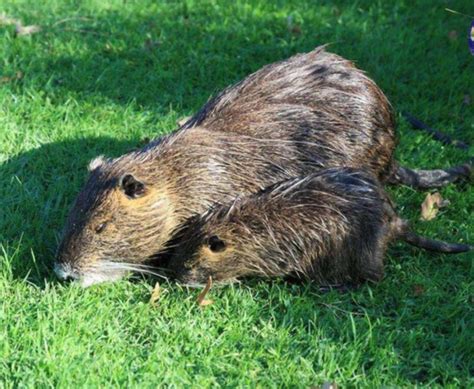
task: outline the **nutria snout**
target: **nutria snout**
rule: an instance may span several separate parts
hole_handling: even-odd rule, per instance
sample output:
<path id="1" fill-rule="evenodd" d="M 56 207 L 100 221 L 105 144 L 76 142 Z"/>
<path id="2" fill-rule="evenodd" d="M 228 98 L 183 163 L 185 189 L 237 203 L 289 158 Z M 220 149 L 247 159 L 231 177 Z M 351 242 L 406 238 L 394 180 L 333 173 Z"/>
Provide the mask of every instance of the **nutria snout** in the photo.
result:
<path id="1" fill-rule="evenodd" d="M 348 168 L 333 168 L 319 171 L 306 177 L 291 179 L 275 185 L 259 193 L 235 200 L 227 205 L 219 205 L 201 215 L 190 218 L 176 237 L 176 246 L 170 263 L 179 281 L 188 284 L 204 284 L 210 275 L 214 281 L 230 281 L 247 276 L 260 276 L 267 277 L 290 276 L 312 280 L 320 285 L 355 284 L 365 281 L 378 281 L 383 277 L 386 245 L 397 238 L 424 248 L 445 252 L 462 252 L 471 249 L 468 245 L 444 243 L 417 236 L 409 230 L 408 223 L 397 216 L 390 200 L 373 175 L 362 171 Z"/>

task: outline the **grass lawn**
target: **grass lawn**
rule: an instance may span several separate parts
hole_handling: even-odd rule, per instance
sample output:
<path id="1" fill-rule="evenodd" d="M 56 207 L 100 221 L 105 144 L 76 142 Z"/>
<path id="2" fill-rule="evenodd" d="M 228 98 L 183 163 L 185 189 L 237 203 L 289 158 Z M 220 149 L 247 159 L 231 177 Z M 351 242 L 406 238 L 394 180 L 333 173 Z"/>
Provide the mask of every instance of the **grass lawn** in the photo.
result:
<path id="1" fill-rule="evenodd" d="M 266 64 L 331 41 L 331 50 L 357 62 L 384 90 L 398 112 L 405 110 L 449 134 L 474 144 L 474 59 L 467 46 L 469 18 L 445 12 L 445 7 L 474 15 L 473 1 L 354 1 L 122 1 L 116 0 L 56 1 L 0 0 L 0 10 L 29 24 L 42 25 L 42 32 L 29 36 L 15 36 L 14 25 L 0 25 L 0 388 L 37 387 L 171 386 L 310 387 L 333 381 L 344 387 L 423 386 L 474 387 L 474 262 L 471 254 L 451 256 L 431 254 L 398 243 L 390 249 L 385 281 L 347 293 L 321 293 L 312 285 L 257 281 L 211 290 L 212 305 L 200 310 L 195 301 L 198 292 L 171 283 L 161 285 L 165 290 L 156 306 L 148 303 L 155 280 L 139 278 L 82 289 L 76 285 L 57 282 L 51 270 L 54 252 L 68 209 L 84 181 L 88 161 L 98 155 L 117 156 L 144 143 L 145 139 L 172 131 L 178 118 L 192 114 L 215 92 Z M 414 222 L 417 232 L 451 241 L 474 242 L 474 192 L 472 187 L 451 185 L 440 191 L 452 203 L 431 222 L 419 222 L 419 207 L 426 193 L 398 187 L 392 190 L 401 214 Z M 399 116 L 400 145 L 397 157 L 407 166 L 431 168 L 459 164 L 474 154 L 444 145 L 413 129 Z"/>

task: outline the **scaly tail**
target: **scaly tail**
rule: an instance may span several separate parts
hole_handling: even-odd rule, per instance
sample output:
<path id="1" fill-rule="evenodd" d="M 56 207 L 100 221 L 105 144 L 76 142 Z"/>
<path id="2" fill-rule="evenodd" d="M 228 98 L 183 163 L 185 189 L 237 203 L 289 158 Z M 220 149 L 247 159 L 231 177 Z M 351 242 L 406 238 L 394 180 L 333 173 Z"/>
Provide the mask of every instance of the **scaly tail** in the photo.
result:
<path id="1" fill-rule="evenodd" d="M 462 165 L 446 169 L 424 170 L 411 169 L 400 166 L 395 167 L 394 172 L 388 180 L 388 183 L 395 184 L 403 184 L 418 189 L 423 189 L 438 188 L 460 180 L 469 180 L 472 174 L 472 163 L 467 163 Z"/>
<path id="2" fill-rule="evenodd" d="M 410 244 L 424 249 L 430 251 L 452 254 L 462 253 L 474 250 L 474 246 L 467 244 L 454 243 L 450 243 L 442 241 L 435 240 L 418 235 L 409 231 L 402 234 L 399 238 Z"/>
<path id="3" fill-rule="evenodd" d="M 391 176 L 389 177 L 388 182 L 392 184 L 403 184 L 418 189 L 423 189 L 438 188 L 457 181 L 470 179 L 472 175 L 473 158 L 468 163 L 458 166 L 446 169 L 424 170 L 419 170 L 411 169 L 396 165 Z M 455 139 L 429 126 L 408 112 L 401 113 L 409 123 L 416 129 L 422 130 L 430 134 L 435 139 L 440 141 L 445 144 L 453 146 L 464 150 L 468 150 L 470 146 L 466 143 Z"/>
<path id="4" fill-rule="evenodd" d="M 410 226 L 408 221 L 400 218 L 387 205 L 387 214 L 390 219 L 390 230 L 389 241 L 396 239 L 402 240 L 409 244 L 429 251 L 453 254 L 466 252 L 474 250 L 474 246 L 468 244 L 456 243 L 451 243 L 432 239 L 418 235 L 410 230 Z"/>
<path id="5" fill-rule="evenodd" d="M 452 145 L 458 148 L 465 150 L 469 150 L 469 145 L 462 141 L 456 139 L 452 139 L 449 135 L 443 133 L 429 126 L 411 114 L 407 112 L 402 112 L 402 114 L 407 121 L 411 124 L 413 128 L 425 131 L 433 137 L 433 139 L 437 140 L 447 145 Z"/>

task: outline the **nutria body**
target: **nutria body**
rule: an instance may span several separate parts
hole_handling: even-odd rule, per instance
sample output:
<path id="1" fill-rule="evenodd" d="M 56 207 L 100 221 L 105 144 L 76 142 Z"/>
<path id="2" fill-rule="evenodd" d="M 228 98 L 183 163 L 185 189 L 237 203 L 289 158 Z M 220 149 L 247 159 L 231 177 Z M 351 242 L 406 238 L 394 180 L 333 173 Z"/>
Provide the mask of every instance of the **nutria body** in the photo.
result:
<path id="1" fill-rule="evenodd" d="M 227 202 L 240 195 L 248 195 L 289 177 L 304 176 L 325 167 L 340 166 L 364 167 L 383 181 L 397 180 L 398 167 L 393 160 L 395 144 L 394 121 L 388 101 L 376 85 L 350 62 L 319 47 L 310 53 L 297 55 L 287 60 L 266 66 L 211 100 L 176 132 L 152 142 L 144 148 L 113 160 L 98 158 L 91 163 L 89 178 L 71 210 L 57 256 L 56 270 L 60 276 L 80 279 L 86 284 L 118 278 L 128 270 L 146 271 L 144 264 L 164 249 L 181 223 L 193 214 L 202 213 L 213 204 Z M 436 179 L 437 184 L 447 179 L 442 175 Z"/>
<path id="2" fill-rule="evenodd" d="M 219 205 L 203 214 L 189 219 L 176 236 L 175 248 L 170 261 L 171 267 L 180 281 L 189 285 L 204 284 L 210 275 L 214 281 L 230 281 L 246 276 L 262 276 L 267 277 L 290 276 L 312 280 L 320 285 L 355 284 L 365 281 L 379 281 L 383 275 L 385 253 L 388 243 L 398 238 L 425 248 L 447 252 L 460 252 L 469 250 L 469 246 L 443 243 L 416 236 L 408 230 L 408 224 L 397 216 L 389 199 L 373 175 L 351 168 L 333 168 L 320 171 L 302 178 L 294 178 L 272 186 L 256 194 L 235 200 L 227 205 Z"/>

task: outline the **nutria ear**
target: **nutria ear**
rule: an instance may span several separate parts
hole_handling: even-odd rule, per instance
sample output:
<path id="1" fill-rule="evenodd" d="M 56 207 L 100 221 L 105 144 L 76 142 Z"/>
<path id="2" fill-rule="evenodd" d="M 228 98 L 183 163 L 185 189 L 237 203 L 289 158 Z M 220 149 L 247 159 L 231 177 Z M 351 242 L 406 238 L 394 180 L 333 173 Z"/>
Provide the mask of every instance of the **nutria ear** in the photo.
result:
<path id="1" fill-rule="evenodd" d="M 214 235 L 208 238 L 208 245 L 209 249 L 213 252 L 221 252 L 225 250 L 226 249 L 226 245 L 224 241 L 220 239 L 217 235 Z"/>
<path id="2" fill-rule="evenodd" d="M 126 196 L 130 198 L 138 198 L 144 195 L 146 190 L 145 184 L 136 179 L 132 174 L 126 174 L 121 177 L 120 182 L 120 187 Z"/>
<path id="3" fill-rule="evenodd" d="M 102 165 L 105 161 L 105 159 L 103 155 L 99 156 L 90 161 L 88 168 L 89 172 L 91 172 Z"/>

